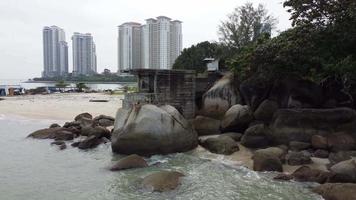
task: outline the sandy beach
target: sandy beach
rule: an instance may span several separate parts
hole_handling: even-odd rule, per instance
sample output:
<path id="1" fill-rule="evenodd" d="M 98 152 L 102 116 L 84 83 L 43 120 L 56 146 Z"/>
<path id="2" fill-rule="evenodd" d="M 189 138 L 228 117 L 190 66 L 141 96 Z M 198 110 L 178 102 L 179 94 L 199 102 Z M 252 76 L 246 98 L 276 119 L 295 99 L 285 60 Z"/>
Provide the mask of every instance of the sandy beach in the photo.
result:
<path id="1" fill-rule="evenodd" d="M 103 93 L 65 93 L 63 94 L 37 95 L 29 95 L 9 97 L 3 97 L 4 100 L 0 101 L 0 114 L 5 115 L 13 115 L 27 117 L 29 118 L 42 119 L 65 120 L 70 121 L 77 115 L 84 112 L 88 112 L 95 116 L 102 114 L 111 116 L 115 116 L 117 109 L 121 107 L 123 95 L 111 95 Z M 97 100 L 108 100 L 108 102 L 88 102 L 92 99 Z"/>

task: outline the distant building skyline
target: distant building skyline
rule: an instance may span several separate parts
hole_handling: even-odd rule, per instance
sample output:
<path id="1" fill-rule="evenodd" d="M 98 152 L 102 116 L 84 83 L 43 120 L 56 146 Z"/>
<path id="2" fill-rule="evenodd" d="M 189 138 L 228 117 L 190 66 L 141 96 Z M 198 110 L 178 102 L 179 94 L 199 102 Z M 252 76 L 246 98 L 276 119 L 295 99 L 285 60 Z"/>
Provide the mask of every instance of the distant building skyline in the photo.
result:
<path id="1" fill-rule="evenodd" d="M 61 76 L 68 73 L 68 47 L 67 43 L 65 39 L 65 33 L 63 29 L 59 27 L 55 26 L 45 26 L 43 29 L 43 65 L 44 69 L 42 73 L 42 77 L 48 77 Z"/>
<path id="2" fill-rule="evenodd" d="M 95 44 L 93 40 L 93 36 L 89 33 L 84 33 L 86 34 L 75 32 L 72 37 L 73 60 L 73 75 L 89 75 L 97 73 L 97 66 L 96 49 Z"/>
<path id="3" fill-rule="evenodd" d="M 127 71 L 131 69 L 143 68 L 158 69 L 172 69 L 175 60 L 180 54 L 182 50 L 182 22 L 178 20 L 171 20 L 171 18 L 164 16 L 158 16 L 156 19 L 150 18 L 146 20 L 146 24 L 142 25 L 136 22 L 128 22 L 124 23 L 118 27 L 118 71 Z"/>

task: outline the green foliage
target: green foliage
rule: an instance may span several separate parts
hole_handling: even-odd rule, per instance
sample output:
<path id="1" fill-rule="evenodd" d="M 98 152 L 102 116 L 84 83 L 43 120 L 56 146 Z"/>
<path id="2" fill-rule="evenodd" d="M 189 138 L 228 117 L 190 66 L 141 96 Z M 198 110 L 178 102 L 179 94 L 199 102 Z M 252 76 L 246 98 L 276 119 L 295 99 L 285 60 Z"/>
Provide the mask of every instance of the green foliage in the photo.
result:
<path id="1" fill-rule="evenodd" d="M 79 92 L 83 92 L 83 89 L 88 89 L 88 87 L 84 84 L 86 83 L 80 82 L 78 83 L 76 83 L 76 88 L 78 88 Z"/>
<path id="2" fill-rule="evenodd" d="M 206 64 L 204 60 L 206 58 L 212 57 L 215 58 L 220 58 L 221 53 L 222 55 L 222 50 L 220 46 L 216 43 L 211 43 L 207 41 L 199 43 L 197 45 L 193 45 L 189 48 L 184 49 L 181 54 L 176 60 L 173 66 L 173 69 L 179 69 L 196 70 L 196 72 L 200 73 L 206 71 Z"/>
<path id="3" fill-rule="evenodd" d="M 263 5 L 259 4 L 257 8 L 254 7 L 252 3 L 247 3 L 240 7 L 235 8 L 234 12 L 228 15 L 228 19 L 222 22 L 222 23 L 219 27 L 218 33 L 220 37 L 220 42 L 226 46 L 238 49 L 243 47 L 251 42 L 255 42 L 262 34 L 267 33 L 271 35 L 271 31 L 275 28 L 276 20 L 272 15 L 269 15 L 266 9 Z"/>

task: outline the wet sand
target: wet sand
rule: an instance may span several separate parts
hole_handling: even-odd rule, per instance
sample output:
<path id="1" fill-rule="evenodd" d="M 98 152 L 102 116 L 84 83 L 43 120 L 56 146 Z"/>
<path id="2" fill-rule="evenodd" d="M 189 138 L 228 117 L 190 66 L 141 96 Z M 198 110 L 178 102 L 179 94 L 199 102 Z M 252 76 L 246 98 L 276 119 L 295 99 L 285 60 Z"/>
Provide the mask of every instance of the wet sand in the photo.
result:
<path id="1" fill-rule="evenodd" d="M 43 119 L 64 120 L 71 121 L 77 115 L 84 112 L 88 112 L 95 116 L 102 114 L 111 116 L 115 116 L 117 109 L 122 106 L 122 95 L 111 95 L 103 93 L 65 93 L 63 94 L 37 95 L 29 95 L 9 97 L 1 97 L 6 100 L 0 101 L 0 115 L 14 115 L 37 119 Z M 92 99 L 99 100 L 108 100 L 108 102 L 88 102 Z"/>

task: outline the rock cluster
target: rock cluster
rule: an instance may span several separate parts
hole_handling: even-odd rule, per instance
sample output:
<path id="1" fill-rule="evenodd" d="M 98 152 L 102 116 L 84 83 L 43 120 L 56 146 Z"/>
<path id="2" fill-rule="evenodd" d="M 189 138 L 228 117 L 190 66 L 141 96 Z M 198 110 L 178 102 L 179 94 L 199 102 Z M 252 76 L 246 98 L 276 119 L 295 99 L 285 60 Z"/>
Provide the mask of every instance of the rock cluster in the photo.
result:
<path id="1" fill-rule="evenodd" d="M 114 118 L 107 116 L 101 115 L 93 119 L 92 115 L 88 113 L 83 113 L 76 116 L 72 122 L 66 122 L 62 127 L 58 124 L 53 124 L 48 128 L 38 130 L 32 133 L 28 137 L 39 139 L 53 139 L 56 141 L 51 143 L 53 145 L 57 145 L 61 151 L 67 147 L 65 141 L 72 142 L 70 146 L 77 147 L 80 149 L 87 149 L 94 148 L 100 144 L 109 142 L 111 138 L 111 131 L 105 127 L 113 126 L 114 122 Z"/>

